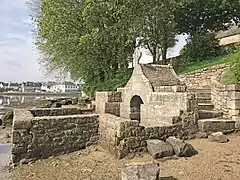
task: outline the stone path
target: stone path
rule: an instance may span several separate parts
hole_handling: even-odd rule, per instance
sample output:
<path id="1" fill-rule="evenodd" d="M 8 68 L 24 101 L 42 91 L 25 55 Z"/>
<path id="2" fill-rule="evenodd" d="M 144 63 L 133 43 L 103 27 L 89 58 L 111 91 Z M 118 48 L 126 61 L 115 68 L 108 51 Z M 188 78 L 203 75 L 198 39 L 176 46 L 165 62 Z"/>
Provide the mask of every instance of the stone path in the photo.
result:
<path id="1" fill-rule="evenodd" d="M 8 171 L 8 166 L 10 165 L 10 161 L 11 144 L 0 144 L 0 179 L 3 180 L 8 180 L 10 176 L 9 172 Z"/>

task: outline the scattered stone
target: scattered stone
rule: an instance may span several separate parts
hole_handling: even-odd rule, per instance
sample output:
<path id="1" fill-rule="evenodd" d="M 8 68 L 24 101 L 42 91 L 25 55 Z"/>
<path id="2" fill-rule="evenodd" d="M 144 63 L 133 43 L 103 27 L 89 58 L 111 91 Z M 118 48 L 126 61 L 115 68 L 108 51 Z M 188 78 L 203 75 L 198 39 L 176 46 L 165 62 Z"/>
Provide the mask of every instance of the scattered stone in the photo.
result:
<path id="1" fill-rule="evenodd" d="M 8 133 L 4 133 L 3 138 L 6 139 L 10 138 L 10 135 Z"/>
<path id="2" fill-rule="evenodd" d="M 174 154 L 174 153 L 173 149 L 171 145 L 163 141 L 159 140 L 148 140 L 147 143 L 147 147 L 148 151 L 150 154 L 154 159 L 166 157 L 175 155 Z"/>
<path id="3" fill-rule="evenodd" d="M 174 137 L 170 137 L 168 138 L 167 138 L 166 142 L 169 143 L 172 147 L 176 155 L 180 157 L 190 157 L 197 154 L 199 153 L 194 149 L 192 145 L 187 143 L 180 139 L 178 139 Z"/>
<path id="4" fill-rule="evenodd" d="M 1 120 L 2 118 L 2 125 L 5 126 L 12 126 L 13 120 L 13 111 L 8 111 L 2 116 Z"/>
<path id="5" fill-rule="evenodd" d="M 127 164 L 125 168 L 122 169 L 121 178 L 121 180 L 159 180 L 160 169 L 159 168 L 157 164 L 148 163 L 150 164 L 144 163 L 134 163 L 130 164 Z"/>
<path id="6" fill-rule="evenodd" d="M 208 136 L 208 140 L 211 142 L 224 143 L 228 142 L 229 140 L 226 135 L 225 135 L 221 132 L 215 132 L 217 133 L 212 133 L 212 134 Z"/>
<path id="7" fill-rule="evenodd" d="M 52 108 L 61 108 L 62 104 L 58 102 L 54 102 L 51 107 Z"/>
<path id="8" fill-rule="evenodd" d="M 198 131 L 195 135 L 195 138 L 201 139 L 202 138 L 207 138 L 208 137 L 207 133 L 199 132 Z"/>
<path id="9" fill-rule="evenodd" d="M 182 118 L 178 116 L 174 116 L 172 119 L 172 124 L 182 123 Z"/>

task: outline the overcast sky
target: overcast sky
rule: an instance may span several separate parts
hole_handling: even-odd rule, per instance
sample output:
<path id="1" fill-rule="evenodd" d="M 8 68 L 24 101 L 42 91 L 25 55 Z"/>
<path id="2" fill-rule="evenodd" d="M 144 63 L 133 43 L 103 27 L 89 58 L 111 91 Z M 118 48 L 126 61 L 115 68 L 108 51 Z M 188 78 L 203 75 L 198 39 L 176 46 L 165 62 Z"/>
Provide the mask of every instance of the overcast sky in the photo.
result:
<path id="1" fill-rule="evenodd" d="M 33 42 L 31 34 L 31 23 L 29 15 L 29 10 L 25 0 L 0 0 L 0 81 L 20 81 L 32 80 L 36 81 L 44 79 L 40 69 L 40 67 L 37 62 L 36 53 L 34 53 L 34 49 Z"/>

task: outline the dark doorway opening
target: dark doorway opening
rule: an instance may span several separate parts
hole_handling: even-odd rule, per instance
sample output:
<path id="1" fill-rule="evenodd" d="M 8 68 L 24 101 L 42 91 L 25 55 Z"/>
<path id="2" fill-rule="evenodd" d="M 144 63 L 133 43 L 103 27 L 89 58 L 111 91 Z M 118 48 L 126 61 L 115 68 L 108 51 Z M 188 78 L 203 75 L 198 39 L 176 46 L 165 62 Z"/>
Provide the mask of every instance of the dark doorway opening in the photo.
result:
<path id="1" fill-rule="evenodd" d="M 133 120 L 138 120 L 140 123 L 141 108 L 141 104 L 143 104 L 143 102 L 140 96 L 134 95 L 136 96 L 133 96 L 130 102 L 130 119 Z"/>

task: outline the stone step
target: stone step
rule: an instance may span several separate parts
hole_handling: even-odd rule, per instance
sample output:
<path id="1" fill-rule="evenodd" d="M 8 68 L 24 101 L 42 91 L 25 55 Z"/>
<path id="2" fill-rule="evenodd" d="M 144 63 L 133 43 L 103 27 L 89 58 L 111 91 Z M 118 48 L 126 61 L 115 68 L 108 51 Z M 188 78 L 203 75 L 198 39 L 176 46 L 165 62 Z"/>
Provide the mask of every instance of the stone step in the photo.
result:
<path id="1" fill-rule="evenodd" d="M 207 119 L 214 118 L 218 118 L 223 116 L 223 114 L 224 113 L 215 111 L 203 110 L 199 110 L 199 119 Z"/>
<path id="2" fill-rule="evenodd" d="M 211 92 L 197 92 L 195 93 L 197 98 L 204 98 L 211 99 Z"/>
<path id="3" fill-rule="evenodd" d="M 198 102 L 198 104 L 204 103 L 205 104 L 211 104 L 211 98 L 197 98 Z"/>
<path id="4" fill-rule="evenodd" d="M 198 110 L 211 110 L 209 111 L 213 110 L 214 106 L 213 104 L 207 103 L 198 103 Z"/>
<path id="5" fill-rule="evenodd" d="M 194 88 L 188 87 L 187 90 L 189 92 L 211 92 L 211 88 L 208 86 L 204 86 L 206 87 Z"/>
<path id="6" fill-rule="evenodd" d="M 212 118 L 214 119 L 204 119 L 198 120 L 199 131 L 202 132 L 208 133 L 213 132 L 227 132 L 235 130 L 235 121 L 234 121 L 230 119 Z"/>

